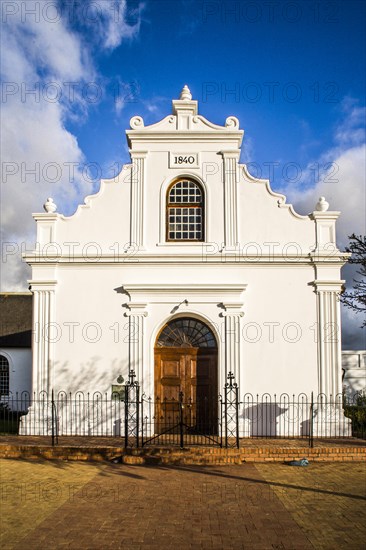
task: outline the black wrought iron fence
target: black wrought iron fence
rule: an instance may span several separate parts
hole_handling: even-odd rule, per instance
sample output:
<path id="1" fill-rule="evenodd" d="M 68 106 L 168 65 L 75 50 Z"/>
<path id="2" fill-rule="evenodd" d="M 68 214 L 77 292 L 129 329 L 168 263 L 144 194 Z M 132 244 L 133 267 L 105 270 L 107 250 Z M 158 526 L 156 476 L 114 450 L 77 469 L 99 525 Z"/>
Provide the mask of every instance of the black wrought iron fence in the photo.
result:
<path id="1" fill-rule="evenodd" d="M 238 386 L 230 372 L 221 395 L 210 398 L 193 399 L 180 393 L 177 399 L 163 399 L 149 397 L 141 393 L 140 386 L 132 373 L 123 393 L 111 394 L 98 392 L 90 393 L 79 391 L 74 393 L 56 392 L 33 394 L 24 392 L 2 396 L 0 400 L 0 434 L 13 434 L 49 436 L 54 444 L 61 436 L 119 437 L 125 447 L 139 447 L 151 445 L 215 445 L 225 447 L 238 447 L 242 438 L 305 438 L 312 444 L 314 438 L 366 437 L 366 394 L 361 392 L 351 397 L 301 394 L 261 395 L 246 394 L 240 399 Z"/>
<path id="2" fill-rule="evenodd" d="M 239 406 L 243 423 L 240 433 L 241 437 L 280 438 L 309 438 L 310 442 L 315 438 L 334 438 L 353 437 L 366 438 L 366 399 L 362 397 L 362 393 L 355 395 L 351 398 L 347 398 L 342 394 L 334 396 L 307 394 L 291 395 L 286 393 L 278 395 L 265 394 L 261 395 L 245 394 Z"/>

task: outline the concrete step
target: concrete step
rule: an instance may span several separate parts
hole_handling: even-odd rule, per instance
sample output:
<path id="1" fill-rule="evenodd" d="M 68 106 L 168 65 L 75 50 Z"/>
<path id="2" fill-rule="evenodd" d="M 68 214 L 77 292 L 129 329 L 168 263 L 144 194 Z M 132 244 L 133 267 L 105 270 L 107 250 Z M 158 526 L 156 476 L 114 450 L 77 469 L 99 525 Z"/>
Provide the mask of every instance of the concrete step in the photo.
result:
<path id="1" fill-rule="evenodd" d="M 142 465 L 176 464 L 197 465 L 205 465 L 279 462 L 281 463 L 306 457 L 311 462 L 319 461 L 328 462 L 343 462 L 362 461 L 366 460 L 366 445 L 354 445 L 350 442 L 349 446 L 324 446 L 316 448 L 303 447 L 277 446 L 273 441 L 273 445 L 246 447 L 229 449 L 217 447 L 187 447 L 182 449 L 175 447 L 145 447 L 141 449 L 126 449 L 114 446 L 82 446 L 60 445 L 52 446 L 48 445 L 0 444 L 0 458 L 17 459 L 33 459 L 91 461 L 103 462 L 116 460 L 120 463 Z"/>

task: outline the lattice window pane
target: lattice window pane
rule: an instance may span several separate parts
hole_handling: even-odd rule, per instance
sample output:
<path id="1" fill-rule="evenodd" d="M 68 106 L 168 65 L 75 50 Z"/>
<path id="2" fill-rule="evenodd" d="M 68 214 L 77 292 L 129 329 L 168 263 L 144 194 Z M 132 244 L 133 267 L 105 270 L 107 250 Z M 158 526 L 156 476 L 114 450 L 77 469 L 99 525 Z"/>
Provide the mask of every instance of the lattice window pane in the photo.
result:
<path id="1" fill-rule="evenodd" d="M 179 239 L 202 240 L 202 208 L 198 208 L 194 207 L 185 209 L 188 215 L 182 215 L 182 208 L 169 207 L 169 224 L 168 228 L 169 232 L 169 238 L 175 239 Z M 183 237 L 177 234 L 184 234 Z"/>
<path id="2" fill-rule="evenodd" d="M 203 224 L 203 198 L 201 189 L 197 184 L 189 180 L 180 180 L 170 190 L 168 200 L 168 238 L 171 240 L 203 240 L 203 234 L 202 230 Z M 185 208 L 180 207 L 183 203 Z"/>
<path id="3" fill-rule="evenodd" d="M 169 193 L 169 203 L 178 203 L 187 202 L 191 204 L 200 204 L 202 201 L 202 194 L 201 190 L 197 184 L 191 181 L 187 180 L 183 180 L 176 183 L 171 189 Z"/>
<path id="4" fill-rule="evenodd" d="M 0 356 L 0 395 L 9 395 L 9 364 L 8 360 L 5 356 L 1 355 Z"/>

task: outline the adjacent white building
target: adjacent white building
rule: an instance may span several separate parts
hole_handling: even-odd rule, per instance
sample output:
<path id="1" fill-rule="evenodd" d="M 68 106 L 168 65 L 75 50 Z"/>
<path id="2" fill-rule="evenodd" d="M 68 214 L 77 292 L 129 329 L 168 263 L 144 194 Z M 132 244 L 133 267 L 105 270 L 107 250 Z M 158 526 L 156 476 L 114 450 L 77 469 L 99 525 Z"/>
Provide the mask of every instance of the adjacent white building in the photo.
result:
<path id="1" fill-rule="evenodd" d="M 347 350 L 342 352 L 342 374 L 343 390 L 345 394 L 349 399 L 354 400 L 355 396 L 365 393 L 366 389 L 366 350 Z"/>
<path id="2" fill-rule="evenodd" d="M 324 198 L 314 199 L 314 211 L 305 216 L 297 214 L 284 196 L 272 191 L 269 181 L 254 178 L 239 161 L 244 133 L 235 117 L 228 117 L 224 126 L 214 124 L 198 114 L 198 105 L 185 86 L 179 100 L 174 100 L 172 113 L 156 124 L 146 126 L 141 116 L 132 117 L 127 135 L 131 160 L 113 180 L 102 180 L 99 192 L 87 198 L 74 215 L 67 217 L 58 212 L 51 198 L 45 204 L 46 212 L 33 215 L 37 225 L 37 248 L 24 256 L 32 268 L 32 278 L 29 282 L 34 300 L 33 390 L 110 392 L 121 375 L 126 381 L 130 370 L 134 370 L 145 394 L 171 399 L 181 391 L 193 398 L 198 394 L 213 401 L 226 382 L 227 373 L 232 372 L 242 394 L 314 394 L 336 395 L 342 393 L 340 309 L 339 298 L 343 283 L 339 272 L 348 257 L 337 249 L 335 228 L 339 212 L 332 211 Z"/>
<path id="3" fill-rule="evenodd" d="M 22 395 L 31 393 L 32 383 L 32 354 L 31 350 L 32 332 L 32 294 L 29 292 L 5 292 L 0 294 L 0 401 L 6 402 L 17 394 L 20 400 Z"/>

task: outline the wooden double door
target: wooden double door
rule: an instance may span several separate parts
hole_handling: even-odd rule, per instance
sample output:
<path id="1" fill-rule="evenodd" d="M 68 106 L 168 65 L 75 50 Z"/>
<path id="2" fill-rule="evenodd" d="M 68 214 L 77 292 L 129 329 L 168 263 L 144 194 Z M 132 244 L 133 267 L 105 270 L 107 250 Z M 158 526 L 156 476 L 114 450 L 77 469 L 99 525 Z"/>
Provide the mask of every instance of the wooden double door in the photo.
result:
<path id="1" fill-rule="evenodd" d="M 217 348 L 171 347 L 156 347 L 155 352 L 155 385 L 156 403 L 155 408 L 156 430 L 168 430 L 170 425 L 174 426 L 183 418 L 186 429 L 193 432 L 212 434 L 217 433 L 218 397 Z M 182 395 L 180 404 L 180 392 Z"/>

